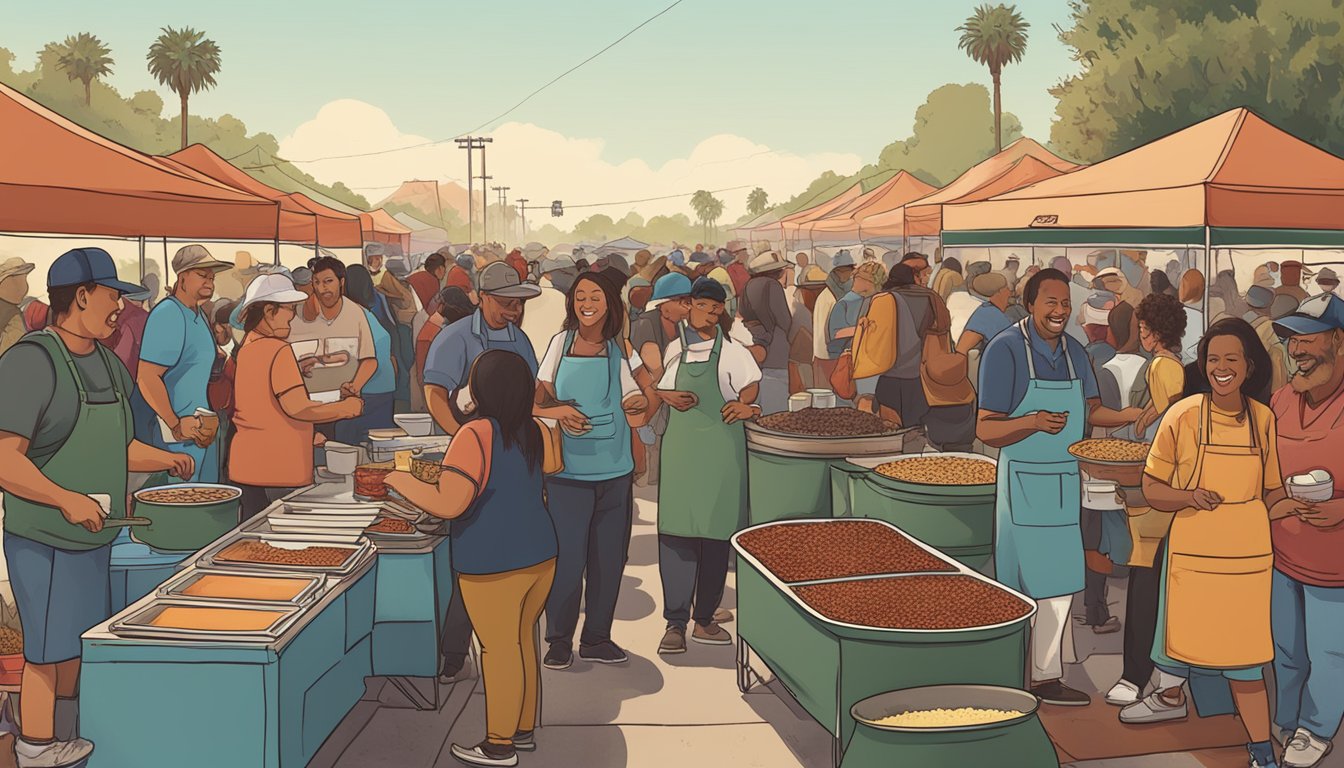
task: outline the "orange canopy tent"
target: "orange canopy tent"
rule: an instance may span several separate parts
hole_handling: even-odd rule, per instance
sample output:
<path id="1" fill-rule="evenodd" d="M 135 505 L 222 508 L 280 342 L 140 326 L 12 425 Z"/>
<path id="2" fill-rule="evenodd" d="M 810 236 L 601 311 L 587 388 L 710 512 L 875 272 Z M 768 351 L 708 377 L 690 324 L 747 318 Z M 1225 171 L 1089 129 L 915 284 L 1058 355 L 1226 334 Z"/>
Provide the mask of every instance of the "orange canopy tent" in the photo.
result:
<path id="1" fill-rule="evenodd" d="M 226 240 L 276 240 L 278 204 L 198 175 L 183 173 L 81 127 L 6 86 L 0 84 L 0 231 L 133 237 L 145 236 Z"/>
<path id="2" fill-rule="evenodd" d="M 863 218 L 859 223 L 860 239 L 888 241 L 920 236 L 937 237 L 941 231 L 944 205 L 955 202 L 985 199 L 1048 178 L 1075 170 L 1078 166 L 1053 154 L 1032 139 L 1022 138 L 1012 143 L 1002 151 L 973 166 L 944 188 L 896 209 Z"/>
<path id="3" fill-rule="evenodd" d="M 856 183 L 835 196 L 813 207 L 783 217 L 752 230 L 752 238 L 758 240 L 782 241 L 795 234 L 799 223 L 811 221 L 822 217 L 863 195 L 861 183 Z"/>
<path id="4" fill-rule="evenodd" d="M 864 218 L 895 209 L 935 192 L 937 188 L 902 170 L 886 182 L 822 218 L 803 226 L 803 236 L 809 236 L 813 243 L 855 243 L 860 241 L 859 221 Z"/>
<path id="5" fill-rule="evenodd" d="M 1244 107 L 1223 113 L 1098 164 L 979 202 L 950 205 L 943 210 L 945 245 L 1166 245 L 1246 247 L 1341 247 L 1344 243 L 1344 160 L 1281 130 Z"/>
<path id="6" fill-rule="evenodd" d="M 173 164 L 180 170 L 184 167 L 245 192 L 277 202 L 280 206 L 279 239 L 285 242 L 312 244 L 335 248 L 358 247 L 362 245 L 360 222 L 356 216 L 327 208 L 300 194 L 289 194 L 265 184 L 230 163 L 203 145 L 195 144 L 160 160 Z"/>
<path id="7" fill-rule="evenodd" d="M 389 244 L 398 244 L 402 249 L 403 253 L 409 253 L 411 234 L 412 230 L 398 222 L 382 208 L 369 212 L 359 214 L 364 240 Z"/>

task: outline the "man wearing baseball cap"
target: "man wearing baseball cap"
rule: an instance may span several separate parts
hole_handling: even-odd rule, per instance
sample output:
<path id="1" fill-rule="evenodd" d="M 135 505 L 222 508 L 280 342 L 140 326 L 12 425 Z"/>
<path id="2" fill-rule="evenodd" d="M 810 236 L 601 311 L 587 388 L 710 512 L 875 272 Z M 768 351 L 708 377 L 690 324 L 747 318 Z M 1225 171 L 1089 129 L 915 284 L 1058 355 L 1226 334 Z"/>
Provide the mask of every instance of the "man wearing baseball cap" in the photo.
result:
<path id="1" fill-rule="evenodd" d="M 1344 301 L 1330 293 L 1306 299 L 1296 311 L 1274 321 L 1274 331 L 1283 339 L 1296 370 L 1288 384 L 1276 391 L 1270 403 L 1277 420 L 1277 446 L 1282 474 L 1291 487 L 1293 477 L 1324 469 L 1333 479 L 1333 497 L 1321 502 L 1298 502 L 1290 515 L 1271 521 L 1274 563 L 1271 621 L 1275 646 L 1274 666 L 1277 695 L 1275 718 L 1285 746 L 1283 766 L 1315 766 L 1324 757 L 1344 716 L 1344 578 Z"/>
<path id="2" fill-rule="evenodd" d="M 14 748 L 21 768 L 72 766 L 87 758 L 94 746 L 74 733 L 82 633 L 110 616 L 110 544 L 120 529 L 107 521 L 126 517 L 127 472 L 169 471 L 184 479 L 193 475 L 192 457 L 159 450 L 135 441 L 130 406 L 132 378 L 114 354 L 100 343 L 115 331 L 123 295 L 143 288 L 120 280 L 110 254 L 96 247 L 71 250 L 55 260 L 46 276 L 53 323 L 47 329 L 27 335 L 0 358 L 0 487 L 4 492 L 4 548 L 10 580 L 23 625 L 25 665 L 21 687 L 21 734 Z"/>
<path id="3" fill-rule="evenodd" d="M 677 328 L 688 317 L 692 283 L 684 274 L 669 272 L 656 280 L 644 313 L 630 324 L 630 343 L 654 381 L 660 379 L 663 372 L 663 355 L 672 339 L 676 338 Z M 657 485 L 659 481 L 661 438 L 667 427 L 668 411 L 666 405 L 660 406 L 648 424 L 639 428 L 638 435 L 645 447 L 646 459 L 646 473 L 638 481 L 645 485 Z"/>
<path id="4" fill-rule="evenodd" d="M 194 482 L 218 483 L 220 463 L 213 433 L 204 427 L 198 411 L 210 411 L 207 388 L 216 355 L 216 347 L 211 320 L 202 311 L 202 306 L 214 296 L 216 274 L 233 269 L 233 264 L 215 259 L 204 246 L 192 244 L 180 248 L 171 262 L 176 279 L 171 294 L 151 311 L 146 322 L 137 375 L 137 396 L 148 408 L 139 409 L 143 414 L 152 411 L 153 424 L 141 424 L 137 434 L 156 447 L 188 452 L 195 461 Z"/>

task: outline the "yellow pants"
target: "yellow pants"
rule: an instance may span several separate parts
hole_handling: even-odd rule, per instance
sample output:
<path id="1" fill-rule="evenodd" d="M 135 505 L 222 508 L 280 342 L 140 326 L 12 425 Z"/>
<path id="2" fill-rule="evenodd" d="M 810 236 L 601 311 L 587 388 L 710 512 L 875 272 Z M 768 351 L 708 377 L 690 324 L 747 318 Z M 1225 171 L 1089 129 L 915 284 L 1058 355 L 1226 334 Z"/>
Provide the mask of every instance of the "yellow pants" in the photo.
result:
<path id="1" fill-rule="evenodd" d="M 540 657 L 536 628 L 545 606 L 555 573 L 555 558 L 531 567 L 490 575 L 458 574 L 458 584 L 464 604 L 482 646 L 482 661 L 487 713 L 487 738 L 491 743 L 510 744 L 516 732 L 533 730 L 536 718 L 540 683 L 539 676 Z"/>

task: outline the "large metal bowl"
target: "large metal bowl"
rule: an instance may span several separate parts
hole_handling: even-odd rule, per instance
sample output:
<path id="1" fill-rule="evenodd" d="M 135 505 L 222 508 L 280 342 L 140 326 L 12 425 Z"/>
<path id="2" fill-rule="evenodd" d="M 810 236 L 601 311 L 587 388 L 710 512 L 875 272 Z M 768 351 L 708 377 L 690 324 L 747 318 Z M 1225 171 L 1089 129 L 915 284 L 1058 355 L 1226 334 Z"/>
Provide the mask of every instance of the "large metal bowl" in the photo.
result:
<path id="1" fill-rule="evenodd" d="M 197 551 L 236 527 L 239 523 L 241 490 L 235 486 L 205 483 L 185 483 L 141 489 L 134 494 L 134 516 L 151 519 L 151 525 L 132 528 L 132 538 L 154 549 L 169 551 Z M 147 500 L 143 497 L 157 491 L 192 488 L 226 489 L 233 492 L 231 499 L 205 503 L 171 503 Z"/>
<path id="2" fill-rule="evenodd" d="M 919 427 L 902 428 L 885 434 L 857 436 L 826 436 L 804 435 L 773 430 L 750 421 L 745 424 L 748 449 L 770 454 L 789 457 L 842 459 L 852 456 L 890 455 L 900 452 L 906 434 Z"/>

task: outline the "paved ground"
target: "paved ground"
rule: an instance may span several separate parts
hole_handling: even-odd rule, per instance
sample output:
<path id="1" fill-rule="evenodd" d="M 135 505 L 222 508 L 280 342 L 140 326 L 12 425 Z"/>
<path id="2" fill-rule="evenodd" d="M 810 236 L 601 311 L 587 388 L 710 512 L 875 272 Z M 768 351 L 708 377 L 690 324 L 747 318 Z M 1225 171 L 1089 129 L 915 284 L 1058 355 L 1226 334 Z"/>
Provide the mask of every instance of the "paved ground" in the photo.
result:
<path id="1" fill-rule="evenodd" d="M 613 637 L 631 656 L 630 664 L 606 668 L 577 661 L 569 671 L 543 671 L 543 716 L 536 753 L 522 755 L 522 764 L 534 768 L 602 768 L 698 765 L 774 768 L 825 768 L 830 766 L 830 735 L 773 686 L 758 686 L 745 696 L 735 689 L 734 648 L 691 645 L 686 655 L 665 659 L 655 653 L 663 628 L 656 550 L 655 506 L 643 489 Z M 397 692 L 371 684 L 369 696 L 350 715 L 311 764 L 314 768 L 447 768 L 460 765 L 449 753 L 450 743 L 476 744 L 484 733 L 484 695 L 474 680 L 457 684 L 438 713 L 410 710 Z M 1048 729 L 1055 729 L 1063 763 L 1070 768 L 1240 768 L 1247 764 L 1239 724 L 1232 718 L 1130 730 L 1115 722 L 1115 709 L 1100 702 L 1085 710 L 1052 708 L 1044 714 Z M 1095 636 L 1083 629 L 1074 637 L 1081 662 L 1068 668 L 1067 681 L 1091 691 L 1106 691 L 1119 674 L 1121 635 Z M 1123 582 L 1113 581 L 1111 600 L 1118 615 L 1123 607 Z M 1344 756 L 1330 756 L 1328 768 L 1344 768 Z M 730 587 L 723 605 L 732 608 L 735 597 Z"/>

